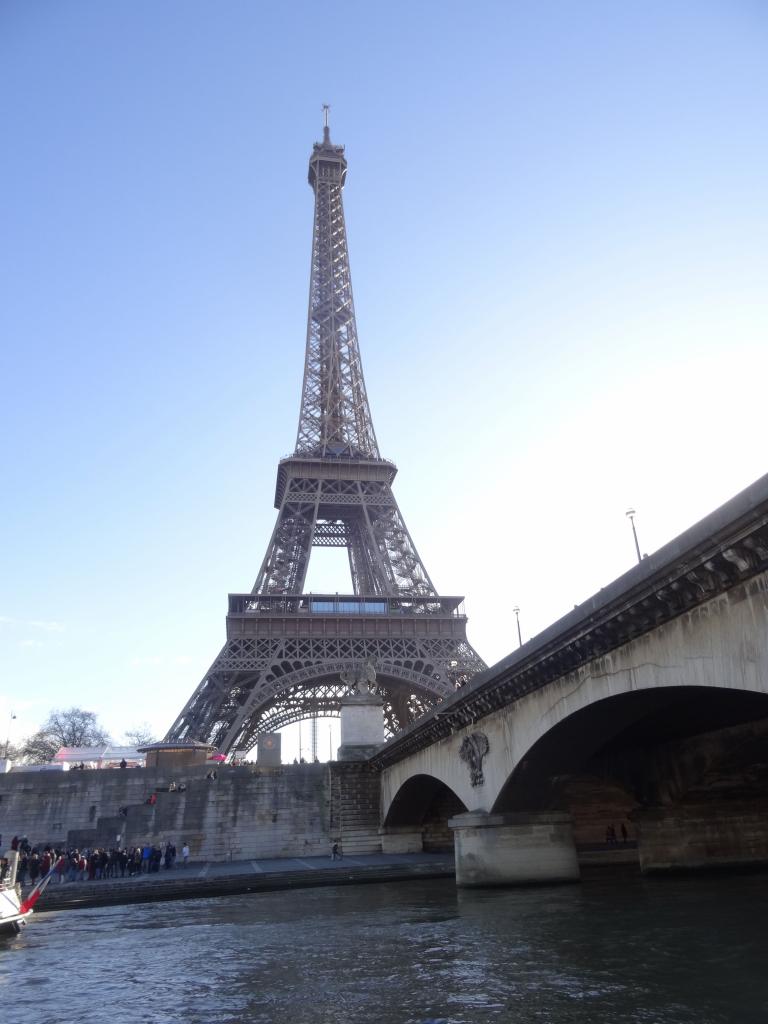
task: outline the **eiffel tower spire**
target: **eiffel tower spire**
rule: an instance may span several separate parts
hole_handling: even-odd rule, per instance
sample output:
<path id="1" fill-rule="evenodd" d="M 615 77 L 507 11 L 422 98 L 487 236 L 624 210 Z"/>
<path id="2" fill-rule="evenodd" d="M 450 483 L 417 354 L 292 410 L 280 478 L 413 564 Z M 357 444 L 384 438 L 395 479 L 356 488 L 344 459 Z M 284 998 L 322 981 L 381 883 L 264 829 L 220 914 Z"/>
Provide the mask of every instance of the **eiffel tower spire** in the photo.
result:
<path id="1" fill-rule="evenodd" d="M 346 455 L 379 459 L 379 453 L 369 407 L 359 352 L 342 196 L 347 170 L 344 147 L 331 144 L 326 107 L 323 142 L 314 145 L 309 165 L 308 179 L 315 197 L 309 308 L 303 386 L 295 454 L 325 456 Z"/>
<path id="2" fill-rule="evenodd" d="M 337 715 L 348 687 L 341 678 L 373 664 L 390 735 L 486 666 L 467 641 L 461 597 L 439 597 L 413 544 L 391 489 L 397 466 L 380 456 L 368 403 L 358 344 L 342 198 L 347 169 L 344 147 L 331 143 L 327 106 L 322 141 L 314 144 L 309 163 L 309 182 L 315 198 L 308 322 L 300 414 L 295 452 L 279 462 L 275 495 L 277 520 L 254 586 L 250 594 L 230 594 L 226 644 L 169 731 L 167 740 L 200 739 L 216 744 L 220 750 L 249 749 L 257 735 L 303 719 Z M 316 595 L 303 593 L 312 547 L 339 547 L 347 550 L 353 594 Z"/>
<path id="3" fill-rule="evenodd" d="M 367 397 L 358 344 L 342 196 L 347 169 L 344 147 L 331 143 L 326 111 L 323 142 L 314 144 L 307 178 L 315 196 L 309 307 L 301 406 L 295 454 L 279 463 L 276 504 L 279 514 L 275 530 L 252 592 L 262 594 L 302 592 L 312 546 L 347 547 L 354 594 L 376 595 L 435 595 L 436 591 L 410 537 L 391 490 L 397 467 L 380 457 Z"/>

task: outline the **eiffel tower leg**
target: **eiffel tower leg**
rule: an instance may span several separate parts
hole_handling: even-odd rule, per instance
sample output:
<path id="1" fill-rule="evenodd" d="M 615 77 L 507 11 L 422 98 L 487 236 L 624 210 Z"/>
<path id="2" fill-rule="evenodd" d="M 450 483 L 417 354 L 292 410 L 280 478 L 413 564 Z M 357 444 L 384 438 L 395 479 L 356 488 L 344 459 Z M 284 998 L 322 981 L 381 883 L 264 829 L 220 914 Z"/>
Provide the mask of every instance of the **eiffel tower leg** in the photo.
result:
<path id="1" fill-rule="evenodd" d="M 397 588 L 395 576 L 391 563 L 376 541 L 370 510 L 367 503 L 363 500 L 362 508 L 363 514 L 363 521 L 360 525 L 361 540 L 366 550 L 366 559 L 371 566 L 375 568 L 379 585 L 375 593 L 397 593 Z"/>
<path id="2" fill-rule="evenodd" d="M 349 539 L 348 552 L 354 594 L 370 596 L 382 593 L 381 582 L 382 570 L 380 566 L 371 563 L 371 545 L 366 543 L 365 526 L 359 518 L 348 523 L 348 535 Z"/>
<path id="3" fill-rule="evenodd" d="M 269 545 L 253 590 L 254 594 L 282 593 L 289 594 L 302 593 L 318 514 L 319 484 L 317 484 L 318 495 L 313 503 L 291 501 L 289 491 L 282 501 L 275 527 Z"/>
<path id="4" fill-rule="evenodd" d="M 418 554 L 396 503 L 393 498 L 393 504 L 376 523 L 375 532 L 380 549 L 384 552 L 393 567 L 398 583 L 399 589 L 416 594 L 435 594 L 436 591 Z"/>

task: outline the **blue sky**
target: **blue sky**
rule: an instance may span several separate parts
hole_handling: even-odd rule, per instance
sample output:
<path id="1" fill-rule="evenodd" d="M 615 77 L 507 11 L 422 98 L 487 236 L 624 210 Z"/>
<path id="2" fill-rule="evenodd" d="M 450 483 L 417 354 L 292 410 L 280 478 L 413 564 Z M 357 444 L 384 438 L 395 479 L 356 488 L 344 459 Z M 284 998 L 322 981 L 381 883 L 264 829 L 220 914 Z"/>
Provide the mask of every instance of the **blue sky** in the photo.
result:
<path id="1" fill-rule="evenodd" d="M 624 511 L 633 504 L 643 551 L 657 548 L 767 470 L 764 390 L 768 360 L 768 146 L 766 139 L 768 9 L 760 2 L 583 2 L 326 4 L 45 2 L 0 4 L 0 101 L 5 138 L 0 177 L 0 337 L 3 382 L 0 619 L 0 715 L 15 710 L 14 737 L 32 730 L 51 707 L 78 704 L 96 710 L 115 735 L 143 720 L 164 732 L 223 644 L 227 592 L 250 590 L 271 531 L 275 462 L 295 444 L 305 331 L 312 205 L 305 165 L 329 101 L 333 139 L 346 145 L 350 168 L 345 198 L 359 334 L 375 426 L 382 451 L 400 465 L 395 492 L 420 554 L 441 592 L 466 594 L 470 638 L 490 663 L 516 645 L 512 605 L 519 604 L 524 635 L 531 636 L 633 564 L 634 551 Z M 316 554 L 308 587 L 345 590 L 343 567 Z"/>

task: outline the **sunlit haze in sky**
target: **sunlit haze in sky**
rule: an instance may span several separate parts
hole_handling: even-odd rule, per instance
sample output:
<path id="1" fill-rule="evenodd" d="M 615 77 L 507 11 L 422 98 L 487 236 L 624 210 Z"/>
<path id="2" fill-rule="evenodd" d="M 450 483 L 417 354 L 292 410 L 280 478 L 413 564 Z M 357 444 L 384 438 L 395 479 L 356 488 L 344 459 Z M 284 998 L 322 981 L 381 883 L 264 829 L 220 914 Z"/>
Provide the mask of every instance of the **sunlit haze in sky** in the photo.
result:
<path id="1" fill-rule="evenodd" d="M 306 173 L 311 144 L 322 135 L 321 103 L 331 103 L 331 134 L 350 160 L 345 203 L 361 352 L 381 452 L 399 465 L 394 491 L 420 555 L 441 594 L 466 594 L 469 640 L 490 664 L 516 647 L 515 604 L 526 640 L 631 567 L 636 557 L 626 510 L 634 506 L 641 549 L 652 552 L 766 472 L 768 213 L 768 7 L 758 0 L 442 2 L 284 4 L 137 0 L 129 4 L 6 0 L 0 7 L 1 188 L 2 510 L 0 742 L 29 734 L 55 706 L 93 709 L 116 737 L 142 721 L 164 734 L 223 645 L 227 593 L 250 591 L 271 532 L 276 461 L 295 446 L 306 324 L 312 208 Z M 344 552 L 319 551 L 313 556 L 307 590 L 349 591 Z M 337 744 L 323 724 L 320 757 Z M 284 743 L 284 756 L 298 752 L 296 727 Z"/>

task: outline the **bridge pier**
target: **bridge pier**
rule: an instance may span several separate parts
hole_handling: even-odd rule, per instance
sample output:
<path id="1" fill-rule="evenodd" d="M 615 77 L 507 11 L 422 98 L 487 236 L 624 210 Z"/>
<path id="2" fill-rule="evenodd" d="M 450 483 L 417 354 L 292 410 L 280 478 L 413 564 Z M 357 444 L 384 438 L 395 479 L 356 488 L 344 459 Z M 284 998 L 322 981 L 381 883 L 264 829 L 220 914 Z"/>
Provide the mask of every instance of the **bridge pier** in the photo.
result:
<path id="1" fill-rule="evenodd" d="M 461 887 L 484 886 L 507 886 L 579 881 L 580 875 L 570 816 L 562 813 L 516 813 L 490 814 L 478 811 L 458 815 L 447 822 L 454 834 L 457 885 Z"/>

